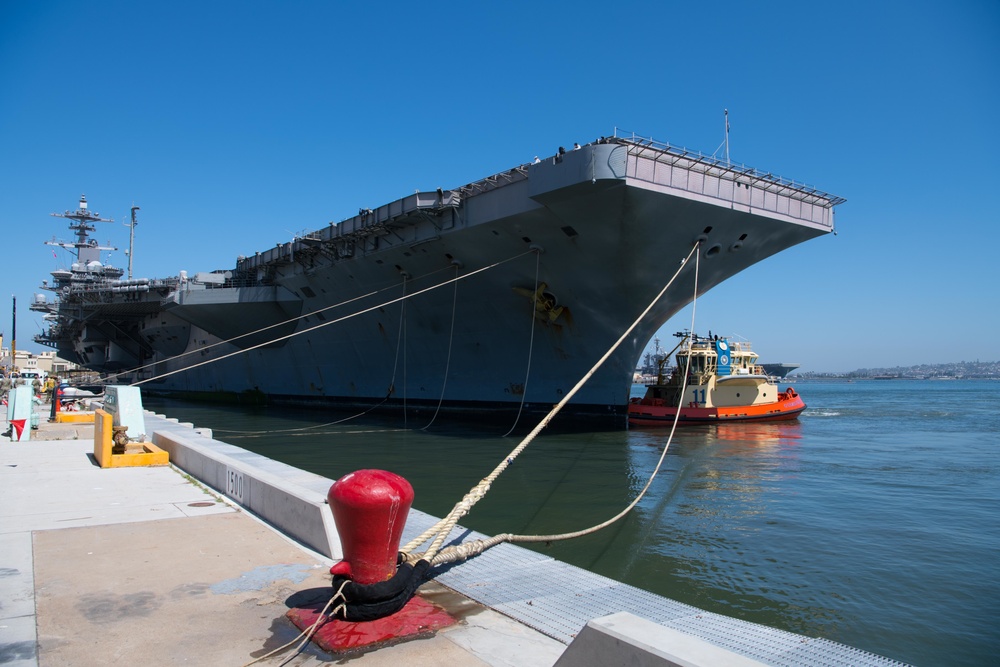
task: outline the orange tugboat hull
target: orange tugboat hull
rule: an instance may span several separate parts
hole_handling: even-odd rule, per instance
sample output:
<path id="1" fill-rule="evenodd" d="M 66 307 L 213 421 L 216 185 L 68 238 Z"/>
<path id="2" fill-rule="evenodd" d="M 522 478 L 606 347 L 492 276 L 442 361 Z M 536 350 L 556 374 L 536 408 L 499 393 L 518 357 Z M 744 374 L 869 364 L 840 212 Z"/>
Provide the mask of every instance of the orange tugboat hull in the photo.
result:
<path id="1" fill-rule="evenodd" d="M 680 408 L 678 423 L 711 423 L 737 421 L 774 421 L 795 419 L 807 407 L 802 398 L 794 389 L 790 388 L 779 395 L 779 400 L 773 403 L 739 406 L 703 408 L 692 405 Z M 631 426 L 668 426 L 673 423 L 677 412 L 676 406 L 666 406 L 662 400 L 633 399 L 628 406 L 628 421 Z"/>

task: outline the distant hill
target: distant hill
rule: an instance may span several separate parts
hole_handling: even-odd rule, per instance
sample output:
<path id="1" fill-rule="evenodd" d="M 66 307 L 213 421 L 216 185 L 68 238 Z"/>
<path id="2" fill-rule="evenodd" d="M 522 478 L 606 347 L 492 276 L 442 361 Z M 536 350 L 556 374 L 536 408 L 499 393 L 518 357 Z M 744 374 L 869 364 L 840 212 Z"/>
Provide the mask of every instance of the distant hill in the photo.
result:
<path id="1" fill-rule="evenodd" d="M 972 362 L 959 362 L 940 364 L 925 364 L 906 367 L 882 368 L 865 368 L 845 373 L 804 372 L 796 373 L 791 377 L 806 378 L 826 378 L 830 377 L 860 379 L 932 379 L 937 378 L 960 379 L 1000 379 L 1000 361 L 982 362 L 978 361 Z"/>

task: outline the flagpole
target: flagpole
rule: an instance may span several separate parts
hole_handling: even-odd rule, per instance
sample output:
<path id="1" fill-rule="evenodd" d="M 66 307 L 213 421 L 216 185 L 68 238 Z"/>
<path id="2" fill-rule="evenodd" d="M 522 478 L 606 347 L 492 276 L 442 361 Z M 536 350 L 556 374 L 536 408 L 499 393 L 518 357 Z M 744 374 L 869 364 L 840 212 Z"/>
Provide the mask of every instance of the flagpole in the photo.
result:
<path id="1" fill-rule="evenodd" d="M 725 159 L 727 164 L 730 164 L 729 141 L 729 132 L 728 109 L 724 109 L 725 125 Z"/>

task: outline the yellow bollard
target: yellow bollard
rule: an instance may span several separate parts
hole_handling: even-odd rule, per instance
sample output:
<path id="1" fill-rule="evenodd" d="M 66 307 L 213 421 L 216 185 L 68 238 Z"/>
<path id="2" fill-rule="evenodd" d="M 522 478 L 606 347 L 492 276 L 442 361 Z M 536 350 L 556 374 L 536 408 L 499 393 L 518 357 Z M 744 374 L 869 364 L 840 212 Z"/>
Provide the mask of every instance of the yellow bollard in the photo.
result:
<path id="1" fill-rule="evenodd" d="M 169 461 L 169 453 L 150 442 L 130 443 L 125 447 L 125 453 L 119 454 L 113 453 L 113 415 L 99 408 L 95 411 L 94 446 L 94 456 L 101 468 L 118 467 L 130 467 L 160 465 L 167 465 Z"/>

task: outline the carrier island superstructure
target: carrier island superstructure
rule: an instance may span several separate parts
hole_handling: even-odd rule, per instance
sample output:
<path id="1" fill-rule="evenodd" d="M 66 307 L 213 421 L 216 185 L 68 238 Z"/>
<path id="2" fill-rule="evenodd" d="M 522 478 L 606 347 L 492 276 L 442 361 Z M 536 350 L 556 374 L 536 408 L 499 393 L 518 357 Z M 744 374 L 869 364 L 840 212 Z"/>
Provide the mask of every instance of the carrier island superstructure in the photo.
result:
<path id="1" fill-rule="evenodd" d="M 549 411 L 606 352 L 670 278 L 695 244 L 699 244 L 699 294 L 783 249 L 834 231 L 834 207 L 845 200 L 788 180 L 644 138 L 616 135 L 449 190 L 421 191 L 243 258 L 227 269 L 179 274 L 168 279 L 124 279 L 121 270 L 102 265 L 87 233 L 100 218 L 85 209 L 58 215 L 72 219 L 77 260 L 70 269 L 52 272 L 55 301 L 37 295 L 33 309 L 46 312 L 51 326 L 35 340 L 55 348 L 61 357 L 114 377 L 116 383 L 141 382 L 145 389 L 184 397 L 368 409 L 372 407 L 499 416 Z M 648 339 L 692 299 L 694 266 L 688 266 L 639 326 L 566 406 L 564 414 L 594 417 L 623 425 L 634 367 Z"/>

